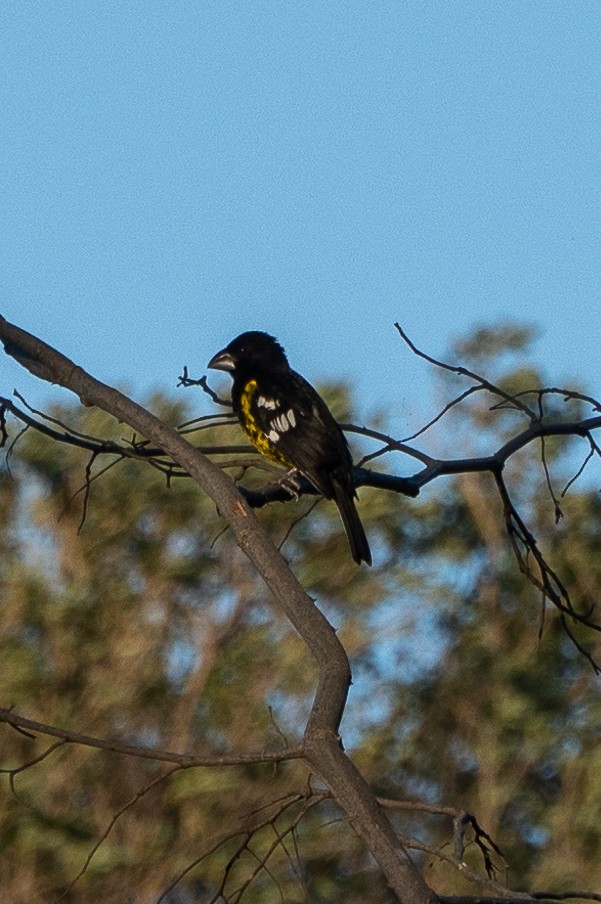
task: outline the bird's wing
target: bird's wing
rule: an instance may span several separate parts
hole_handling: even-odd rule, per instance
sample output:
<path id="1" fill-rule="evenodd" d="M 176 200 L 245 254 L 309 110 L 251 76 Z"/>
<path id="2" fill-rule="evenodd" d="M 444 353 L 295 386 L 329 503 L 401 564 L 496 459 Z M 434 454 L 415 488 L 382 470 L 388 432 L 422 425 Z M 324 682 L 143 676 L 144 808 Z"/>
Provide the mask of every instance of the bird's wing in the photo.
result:
<path id="1" fill-rule="evenodd" d="M 259 426 L 276 449 L 302 473 L 328 499 L 334 495 L 329 473 L 337 469 L 348 470 L 352 464 L 347 443 L 339 426 L 326 405 L 313 387 L 298 374 L 291 372 L 286 379 L 276 383 L 264 382 L 259 384 L 253 399 L 253 414 Z"/>

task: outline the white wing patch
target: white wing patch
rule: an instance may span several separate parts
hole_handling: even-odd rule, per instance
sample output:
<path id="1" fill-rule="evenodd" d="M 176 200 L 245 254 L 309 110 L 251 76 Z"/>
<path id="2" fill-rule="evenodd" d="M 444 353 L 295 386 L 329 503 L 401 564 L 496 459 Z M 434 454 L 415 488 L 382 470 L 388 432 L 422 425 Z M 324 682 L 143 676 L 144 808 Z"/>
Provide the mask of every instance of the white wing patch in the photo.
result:
<path id="1" fill-rule="evenodd" d="M 273 427 L 281 432 L 285 432 L 295 425 L 296 421 L 294 413 L 291 408 L 287 413 L 282 413 L 275 416 L 271 423 Z"/>
<path id="2" fill-rule="evenodd" d="M 276 415 L 271 422 L 270 427 L 271 427 L 270 431 L 267 435 L 269 440 L 274 443 L 277 443 L 282 433 L 283 433 L 296 426 L 296 417 L 293 409 L 289 409 L 288 412 L 283 412 Z"/>
<path id="3" fill-rule="evenodd" d="M 257 407 L 264 407 L 270 410 L 275 410 L 278 405 L 278 400 L 259 395 L 257 402 Z"/>

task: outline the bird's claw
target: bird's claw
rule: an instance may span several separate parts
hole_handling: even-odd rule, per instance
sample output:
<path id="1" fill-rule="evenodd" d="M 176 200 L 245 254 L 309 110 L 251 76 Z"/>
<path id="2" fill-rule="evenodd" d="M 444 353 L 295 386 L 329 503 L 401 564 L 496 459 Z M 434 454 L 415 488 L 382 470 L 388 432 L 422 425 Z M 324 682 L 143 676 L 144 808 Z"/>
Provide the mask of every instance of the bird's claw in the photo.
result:
<path id="1" fill-rule="evenodd" d="M 299 492 L 301 485 L 302 476 L 298 469 L 294 468 L 288 472 L 278 480 L 278 484 L 289 493 L 289 494 L 297 503 L 300 498 Z"/>

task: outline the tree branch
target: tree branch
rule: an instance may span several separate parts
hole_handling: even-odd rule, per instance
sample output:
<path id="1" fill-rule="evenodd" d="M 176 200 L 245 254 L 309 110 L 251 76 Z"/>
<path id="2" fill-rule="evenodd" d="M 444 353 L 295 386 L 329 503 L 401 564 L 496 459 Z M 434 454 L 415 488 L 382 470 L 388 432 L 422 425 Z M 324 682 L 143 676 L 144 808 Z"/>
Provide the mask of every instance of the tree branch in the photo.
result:
<path id="1" fill-rule="evenodd" d="M 15 728 L 38 734 L 59 738 L 64 743 L 71 743 L 102 750 L 122 755 L 175 764 L 182 768 L 201 767 L 218 767 L 281 762 L 286 760 L 302 758 L 304 754 L 302 744 L 287 746 L 272 752 L 264 751 L 226 756 L 205 756 L 189 753 L 178 753 L 129 744 L 116 740 L 104 739 L 65 729 L 21 716 L 8 709 L 0 709 L 0 721 Z M 18 769 L 0 769 L 0 773 L 10 774 L 22 771 L 43 759 L 57 745 L 53 745 L 50 749 Z"/>
<path id="2" fill-rule="evenodd" d="M 407 904 L 427 904 L 435 898 L 418 871 L 362 776 L 341 749 L 337 730 L 344 710 L 350 679 L 350 670 L 346 654 L 331 625 L 305 592 L 233 483 L 222 471 L 174 430 L 118 391 L 94 379 L 81 368 L 36 337 L 0 317 L 0 338 L 8 352 L 35 374 L 75 392 L 83 402 L 103 409 L 166 451 L 204 490 L 230 525 L 239 546 L 255 567 L 271 591 L 277 603 L 306 643 L 318 665 L 319 680 L 304 736 L 304 752 L 308 762 L 330 787 L 353 828 L 374 856 L 394 893 Z"/>

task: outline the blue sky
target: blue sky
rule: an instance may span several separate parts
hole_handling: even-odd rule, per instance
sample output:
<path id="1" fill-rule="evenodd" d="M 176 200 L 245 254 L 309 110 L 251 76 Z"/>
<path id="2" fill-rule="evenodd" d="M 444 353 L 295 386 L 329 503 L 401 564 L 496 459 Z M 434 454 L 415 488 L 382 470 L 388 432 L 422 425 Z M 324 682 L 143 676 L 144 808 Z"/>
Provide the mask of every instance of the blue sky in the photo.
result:
<path id="1" fill-rule="evenodd" d="M 428 352 L 442 354 L 452 339 L 483 320 L 528 319 L 544 330 L 535 353 L 554 384 L 577 378 L 601 395 L 599 344 L 601 321 L 601 6 L 597 2 L 331 2 L 121 2 L 5 0 L 0 7 L 0 232 L 1 313 L 45 338 L 104 381 L 127 387 L 139 398 L 152 388 L 173 388 L 184 363 L 200 375 L 212 353 L 244 328 L 267 328 L 287 347 L 292 364 L 314 382 L 348 377 L 355 385 L 359 421 L 375 406 L 391 411 L 400 431 L 421 421 L 431 373 L 411 359 L 392 328 L 397 319 Z M 4 357 L 0 361 L 0 394 L 19 388 L 36 404 L 49 393 Z"/>

